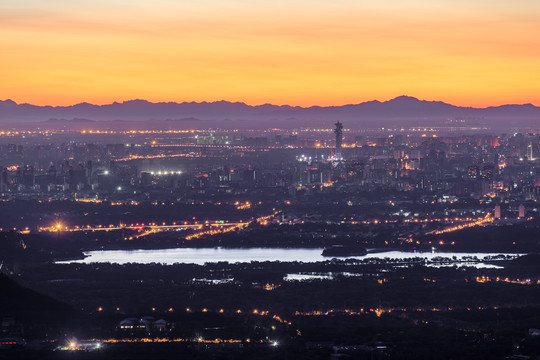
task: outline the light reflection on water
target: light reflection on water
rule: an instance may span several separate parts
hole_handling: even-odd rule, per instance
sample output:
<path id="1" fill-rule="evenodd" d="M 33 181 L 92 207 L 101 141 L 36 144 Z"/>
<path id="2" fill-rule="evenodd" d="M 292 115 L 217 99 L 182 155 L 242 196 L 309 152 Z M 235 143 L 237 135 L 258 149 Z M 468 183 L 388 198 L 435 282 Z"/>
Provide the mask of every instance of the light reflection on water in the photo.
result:
<path id="1" fill-rule="evenodd" d="M 471 262 L 462 262 L 458 263 L 438 264 L 429 264 L 426 266 L 431 267 L 439 268 L 444 267 L 450 267 L 455 266 L 459 268 L 464 267 L 471 267 L 489 269 L 502 269 L 505 267 L 497 265 L 487 263 L 477 262 L 479 263 Z"/>
<path id="2" fill-rule="evenodd" d="M 322 280 L 330 280 L 335 279 L 339 277 L 360 277 L 364 274 L 359 273 L 341 272 L 327 272 L 323 273 L 293 273 L 287 274 L 284 278 L 285 281 L 301 281 Z"/>
<path id="3" fill-rule="evenodd" d="M 285 281 L 301 281 L 320 280 L 330 280 L 334 278 L 333 274 L 329 273 L 319 274 L 309 274 L 294 273 L 290 274 L 287 274 L 284 278 Z"/>
<path id="4" fill-rule="evenodd" d="M 57 263 L 115 263 L 119 264 L 134 263 L 146 264 L 151 263 L 173 264 L 181 263 L 202 265 L 206 263 L 227 262 L 233 263 L 254 261 L 259 262 L 271 261 L 292 262 L 317 262 L 330 260 L 331 258 L 322 256 L 322 249 L 248 248 L 176 248 L 172 249 L 146 250 L 113 250 L 91 251 L 84 254 L 88 256 L 83 260 L 61 261 Z M 498 253 L 453 253 L 419 252 L 388 251 L 371 253 L 363 256 L 352 256 L 347 258 L 362 259 L 386 259 L 384 258 L 407 260 L 405 259 L 422 258 L 432 261 L 437 258 L 442 257 L 459 262 L 469 262 L 468 258 L 475 257 L 479 260 L 489 257 L 502 255 Z M 473 261 L 470 265 L 475 266 L 480 265 Z M 513 257 L 517 254 L 505 254 Z"/>

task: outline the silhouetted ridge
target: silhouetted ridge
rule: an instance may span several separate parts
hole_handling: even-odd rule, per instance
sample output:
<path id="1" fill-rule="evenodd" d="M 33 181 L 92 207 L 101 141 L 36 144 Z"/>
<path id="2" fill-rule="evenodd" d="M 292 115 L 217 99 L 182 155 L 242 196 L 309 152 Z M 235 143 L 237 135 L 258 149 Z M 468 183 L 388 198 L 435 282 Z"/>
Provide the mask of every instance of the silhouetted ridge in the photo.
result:
<path id="1" fill-rule="evenodd" d="M 530 104 L 516 105 L 506 105 L 483 108 L 461 107 L 439 101 L 429 101 L 403 95 L 384 102 L 374 100 L 356 104 L 350 104 L 339 106 L 315 106 L 307 107 L 265 104 L 253 106 L 240 102 L 217 101 L 211 102 L 150 102 L 146 100 L 137 99 L 103 105 L 90 104 L 85 102 L 70 106 L 37 106 L 29 104 L 18 104 L 10 100 L 0 101 L 0 120 L 6 121 L 19 119 L 32 120 L 38 119 L 42 121 L 51 118 L 85 118 L 115 120 L 120 119 L 162 119 L 178 119 L 187 118 L 210 119 L 239 118 L 250 119 L 274 117 L 282 119 L 290 118 L 307 119 L 318 119 L 330 117 L 352 118 L 356 120 L 382 118 L 392 119 L 399 118 L 429 118 L 478 117 L 540 117 L 540 108 Z"/>

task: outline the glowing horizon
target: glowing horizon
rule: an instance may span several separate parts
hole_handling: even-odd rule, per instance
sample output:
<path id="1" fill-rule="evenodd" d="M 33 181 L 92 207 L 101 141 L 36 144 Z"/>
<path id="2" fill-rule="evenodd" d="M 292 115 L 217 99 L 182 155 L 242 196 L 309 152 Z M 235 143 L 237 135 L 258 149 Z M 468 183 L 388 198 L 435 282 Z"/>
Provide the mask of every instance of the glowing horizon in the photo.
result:
<path id="1" fill-rule="evenodd" d="M 502 0 L 389 0 L 384 3 L 364 0 L 339 0 L 329 3 L 318 0 L 274 0 L 200 0 L 189 3 L 170 0 L 135 1 L 117 0 L 76 1 L 0 0 L 0 98 L 39 105 L 70 105 L 86 102 L 100 105 L 136 99 L 144 99 L 152 102 L 219 101 L 243 102 L 250 105 L 266 104 L 301 106 L 337 106 L 375 100 L 384 101 L 403 95 L 461 106 L 483 107 L 510 104 L 540 103 L 540 2 L 533 0 L 517 0 L 512 3 Z"/>

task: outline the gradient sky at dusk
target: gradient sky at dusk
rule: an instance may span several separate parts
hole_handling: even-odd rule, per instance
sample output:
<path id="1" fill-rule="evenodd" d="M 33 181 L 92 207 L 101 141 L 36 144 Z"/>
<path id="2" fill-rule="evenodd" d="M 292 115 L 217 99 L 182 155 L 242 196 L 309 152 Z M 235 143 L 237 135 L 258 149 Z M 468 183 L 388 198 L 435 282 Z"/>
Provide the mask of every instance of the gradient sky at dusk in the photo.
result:
<path id="1" fill-rule="evenodd" d="M 241 101 L 251 104 L 338 105 L 375 99 L 386 100 L 403 94 L 462 105 L 480 106 L 531 102 L 540 106 L 540 0 L 370 0 L 191 0 L 96 0 L 92 1 L 62 0 L 0 0 L 0 98 L 43 105 L 66 105 L 85 101 L 100 104 L 139 98 L 155 101 Z"/>

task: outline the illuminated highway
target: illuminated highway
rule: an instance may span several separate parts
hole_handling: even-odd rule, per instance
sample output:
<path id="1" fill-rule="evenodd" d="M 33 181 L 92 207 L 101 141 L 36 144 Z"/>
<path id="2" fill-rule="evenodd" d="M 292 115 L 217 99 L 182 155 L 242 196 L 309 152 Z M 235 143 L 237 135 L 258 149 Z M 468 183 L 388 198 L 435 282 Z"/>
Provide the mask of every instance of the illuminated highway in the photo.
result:
<path id="1" fill-rule="evenodd" d="M 56 233 L 63 232 L 113 231 L 118 230 L 130 230 L 141 231 L 141 233 L 125 237 L 124 240 L 131 240 L 152 234 L 162 232 L 186 229 L 199 230 L 199 232 L 186 236 L 186 240 L 188 240 L 208 235 L 212 235 L 239 230 L 244 228 L 254 221 L 262 225 L 267 225 L 276 216 L 282 212 L 277 211 L 269 215 L 244 221 L 236 222 L 228 222 L 221 220 L 190 223 L 189 222 L 166 224 L 167 223 L 158 224 L 154 222 L 148 223 L 123 224 L 106 226 L 102 225 L 90 226 L 76 226 L 70 227 L 59 222 L 49 227 L 38 227 L 37 232 L 52 232 Z M 28 233 L 31 231 L 27 229 L 19 231 L 22 233 Z"/>

